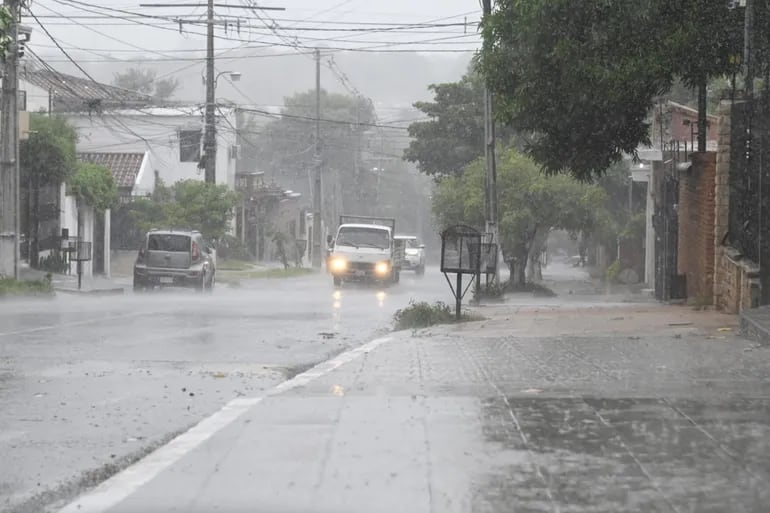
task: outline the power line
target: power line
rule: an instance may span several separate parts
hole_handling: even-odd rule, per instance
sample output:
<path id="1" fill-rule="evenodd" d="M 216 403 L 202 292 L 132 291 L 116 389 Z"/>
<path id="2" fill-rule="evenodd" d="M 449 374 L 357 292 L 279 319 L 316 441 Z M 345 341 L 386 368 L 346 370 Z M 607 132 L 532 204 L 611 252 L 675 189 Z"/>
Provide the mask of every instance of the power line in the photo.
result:
<path id="1" fill-rule="evenodd" d="M 408 127 L 393 125 L 388 125 L 373 123 L 368 123 L 358 122 L 354 120 L 349 121 L 343 120 L 338 120 L 326 118 L 320 118 L 320 121 L 325 123 L 347 125 L 353 125 L 373 128 L 377 128 L 401 130 L 406 130 Z M 316 117 L 290 114 L 286 113 L 271 113 L 271 112 L 259 109 L 243 107 L 239 107 L 240 110 L 257 114 L 276 119 L 281 118 L 294 119 L 308 121 L 315 121 Z"/>

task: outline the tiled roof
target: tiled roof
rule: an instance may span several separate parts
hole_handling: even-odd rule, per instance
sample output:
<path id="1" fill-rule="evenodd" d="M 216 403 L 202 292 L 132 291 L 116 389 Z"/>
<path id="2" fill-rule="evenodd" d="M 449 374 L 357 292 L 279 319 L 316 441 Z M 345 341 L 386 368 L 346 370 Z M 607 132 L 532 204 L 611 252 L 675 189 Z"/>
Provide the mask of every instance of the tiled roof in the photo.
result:
<path id="1" fill-rule="evenodd" d="M 152 96 L 106 84 L 97 83 L 87 79 L 48 70 L 27 70 L 21 69 L 20 78 L 39 87 L 52 92 L 53 100 L 53 110 L 58 112 L 87 110 L 92 111 L 148 105 L 152 103 Z"/>
<path id="2" fill-rule="evenodd" d="M 144 153 L 78 153 L 78 159 L 82 162 L 87 162 L 100 165 L 109 169 L 112 173 L 115 183 L 118 188 L 133 188 L 142 165 L 144 158 Z"/>

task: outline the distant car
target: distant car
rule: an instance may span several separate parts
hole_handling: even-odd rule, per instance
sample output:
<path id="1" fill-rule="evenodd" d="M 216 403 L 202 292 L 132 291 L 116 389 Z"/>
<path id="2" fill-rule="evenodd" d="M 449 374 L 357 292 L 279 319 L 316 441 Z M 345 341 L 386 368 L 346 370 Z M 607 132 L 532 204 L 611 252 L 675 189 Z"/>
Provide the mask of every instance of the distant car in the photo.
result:
<path id="1" fill-rule="evenodd" d="M 169 286 L 194 288 L 199 291 L 210 291 L 214 288 L 216 273 L 216 251 L 205 243 L 201 233 L 197 231 L 161 230 L 151 230 L 146 235 L 138 254 L 134 267 L 133 287 L 136 291 Z"/>
<path id="2" fill-rule="evenodd" d="M 405 246 L 405 256 L 401 265 L 401 270 L 411 270 L 415 271 L 417 275 L 423 275 L 425 270 L 425 246 L 419 242 L 416 236 L 397 235 L 393 238 L 397 241 L 402 241 Z"/>

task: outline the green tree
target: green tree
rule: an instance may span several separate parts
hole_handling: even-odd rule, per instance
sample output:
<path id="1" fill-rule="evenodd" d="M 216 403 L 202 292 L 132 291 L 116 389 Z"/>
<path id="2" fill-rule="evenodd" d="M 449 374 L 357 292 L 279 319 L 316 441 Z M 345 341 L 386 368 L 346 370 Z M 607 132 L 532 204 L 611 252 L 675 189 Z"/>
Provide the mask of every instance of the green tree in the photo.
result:
<path id="1" fill-rule="evenodd" d="M 172 195 L 171 200 L 162 202 L 165 224 L 170 227 L 188 228 L 200 230 L 205 237 L 212 240 L 218 240 L 226 234 L 234 214 L 234 209 L 239 201 L 239 195 L 235 192 L 230 190 L 224 185 L 217 185 L 195 180 L 184 180 L 176 183 L 171 189 Z"/>
<path id="2" fill-rule="evenodd" d="M 148 95 L 153 95 L 157 102 L 162 103 L 168 100 L 174 95 L 180 84 L 178 79 L 172 77 L 163 79 L 157 79 L 157 74 L 154 70 L 142 68 L 129 68 L 124 72 L 114 74 L 113 85 L 126 89 Z"/>
<path id="3" fill-rule="evenodd" d="M 590 232 L 595 229 L 604 209 L 605 193 L 599 186 L 580 183 L 564 175 L 550 176 L 544 175 L 533 160 L 514 149 L 508 149 L 500 155 L 498 170 L 498 183 L 501 248 L 506 261 L 511 268 L 514 282 L 518 285 L 525 284 L 528 261 L 538 253 L 541 243 L 552 229 L 563 229 L 573 232 Z M 482 229 L 484 222 L 484 205 L 483 188 L 485 167 L 483 159 L 478 159 L 466 167 L 461 175 L 441 179 L 434 194 L 433 207 L 437 222 L 442 229 L 453 224 L 463 223 Z"/>
<path id="4" fill-rule="evenodd" d="M 579 179 L 586 180 L 602 173 L 626 154 L 633 153 L 640 144 L 649 144 L 648 115 L 656 98 L 669 90 L 675 78 L 680 77 L 689 85 L 697 85 L 708 79 L 726 74 L 734 69 L 735 31 L 739 31 L 738 10 L 729 10 L 727 2 L 651 0 L 586 0 L 576 3 L 570 0 L 498 0 L 495 11 L 483 24 L 484 45 L 479 61 L 483 74 L 496 94 L 499 117 L 517 127 L 533 134 L 526 151 L 549 173 L 569 172 Z"/>
<path id="5" fill-rule="evenodd" d="M 126 89 L 144 94 L 152 94 L 155 86 L 156 72 L 150 69 L 136 68 L 131 68 L 121 73 L 114 73 L 113 85 Z"/>
<path id="6" fill-rule="evenodd" d="M 163 103 L 171 99 L 179 86 L 179 82 L 177 78 L 172 77 L 166 79 L 156 80 L 154 88 L 154 96 L 157 102 Z"/>
<path id="7" fill-rule="evenodd" d="M 436 84 L 428 86 L 434 95 L 434 102 L 418 102 L 413 105 L 431 119 L 412 123 L 407 130 L 412 140 L 404 153 L 404 159 L 417 164 L 423 173 L 437 177 L 460 174 L 465 166 L 484 154 L 484 82 L 473 65 L 459 82 Z M 508 143 L 515 142 L 513 130 L 498 123 L 496 127 L 497 138 Z"/>
<path id="8" fill-rule="evenodd" d="M 64 118 L 47 116 L 33 113 L 30 118 L 30 133 L 28 138 L 20 141 L 20 183 L 21 189 L 27 200 L 27 212 L 26 235 L 30 245 L 29 258 L 31 267 L 37 267 L 39 250 L 40 202 L 41 190 L 45 187 L 57 187 L 73 173 L 76 167 L 76 148 L 77 132 Z"/>
<path id="9" fill-rule="evenodd" d="M 12 41 L 9 31 L 13 23 L 13 20 L 6 6 L 0 6 L 0 60 L 4 60 L 7 54 L 8 48 Z"/>
<path id="10" fill-rule="evenodd" d="M 117 203 L 117 190 L 112 173 L 109 169 L 103 166 L 91 163 L 81 163 L 76 172 L 69 181 L 69 185 L 73 194 L 78 201 L 93 208 L 98 212 L 102 212 L 107 209 L 111 208 Z"/>
<path id="11" fill-rule="evenodd" d="M 240 132 L 246 143 L 241 145 L 247 168 L 261 170 L 284 186 L 311 193 L 308 189 L 308 172 L 314 168 L 316 98 L 315 91 L 307 91 L 285 98 L 281 117 L 258 129 L 246 120 L 246 128 Z M 362 165 L 361 155 L 366 143 L 365 133 L 373 129 L 375 121 L 375 108 L 368 98 L 332 93 L 321 90 L 321 122 L 320 126 L 321 154 L 324 169 L 328 170 L 327 178 L 338 173 L 344 204 L 349 206 L 357 201 L 361 189 L 358 173 Z M 326 185 L 331 188 L 335 186 L 329 179 Z M 265 116 L 260 112 L 251 112 L 256 116 Z"/>

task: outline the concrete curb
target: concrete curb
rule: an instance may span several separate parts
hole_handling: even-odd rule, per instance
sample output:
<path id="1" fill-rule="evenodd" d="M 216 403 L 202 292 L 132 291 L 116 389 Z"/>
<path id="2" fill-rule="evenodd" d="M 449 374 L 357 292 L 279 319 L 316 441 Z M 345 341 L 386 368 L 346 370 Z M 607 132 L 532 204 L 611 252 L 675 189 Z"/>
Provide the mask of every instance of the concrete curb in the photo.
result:
<path id="1" fill-rule="evenodd" d="M 764 346 L 770 346 L 770 330 L 743 312 L 740 316 L 739 333 L 750 340 L 757 342 Z"/>
<path id="2" fill-rule="evenodd" d="M 107 296 L 123 295 L 125 292 L 125 288 L 94 289 L 84 289 L 80 290 L 71 288 L 64 288 L 54 287 L 55 292 L 73 295 L 84 295 Z"/>

